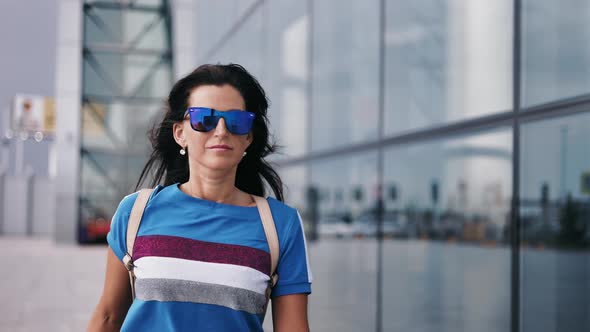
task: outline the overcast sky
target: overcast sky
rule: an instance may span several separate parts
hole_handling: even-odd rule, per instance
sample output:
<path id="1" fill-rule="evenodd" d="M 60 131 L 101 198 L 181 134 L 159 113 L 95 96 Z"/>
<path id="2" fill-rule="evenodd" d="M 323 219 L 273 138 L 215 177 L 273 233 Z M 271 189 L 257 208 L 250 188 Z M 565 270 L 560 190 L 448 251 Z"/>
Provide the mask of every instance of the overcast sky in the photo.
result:
<path id="1" fill-rule="evenodd" d="M 54 96 L 57 19 L 57 6 L 58 0 L 0 0 L 0 50 L 0 112 L 0 132 L 3 136 L 7 127 L 6 115 L 12 99 L 16 93 Z M 30 164 L 35 170 L 37 174 L 46 172 L 47 158 L 47 150 L 46 143 L 38 143 L 28 140 L 25 144 L 25 164 Z M 14 150 L 14 140 L 10 145 L 10 149 Z M 15 156 L 12 150 L 11 156 Z M 11 169 L 15 166 L 11 164 Z"/>

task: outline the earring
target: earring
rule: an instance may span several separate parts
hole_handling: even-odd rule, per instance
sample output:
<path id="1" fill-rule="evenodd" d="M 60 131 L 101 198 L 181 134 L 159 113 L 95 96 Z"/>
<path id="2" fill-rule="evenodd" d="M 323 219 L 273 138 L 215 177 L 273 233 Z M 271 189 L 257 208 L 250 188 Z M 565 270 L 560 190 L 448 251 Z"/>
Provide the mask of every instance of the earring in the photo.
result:
<path id="1" fill-rule="evenodd" d="M 243 156 L 241 157 L 245 157 L 247 153 L 245 150 L 243 153 Z"/>
<path id="2" fill-rule="evenodd" d="M 180 154 L 184 156 L 185 154 L 186 156 L 186 152 L 185 148 L 181 148 L 180 150 Z"/>

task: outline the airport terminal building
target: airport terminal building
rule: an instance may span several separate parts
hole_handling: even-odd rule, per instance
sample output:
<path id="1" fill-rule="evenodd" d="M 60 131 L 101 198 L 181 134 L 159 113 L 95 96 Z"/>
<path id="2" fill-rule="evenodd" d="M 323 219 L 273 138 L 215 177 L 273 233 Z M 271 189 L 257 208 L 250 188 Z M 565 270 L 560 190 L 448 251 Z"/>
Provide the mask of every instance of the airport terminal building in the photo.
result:
<path id="1" fill-rule="evenodd" d="M 316 331 L 590 331 L 590 135 L 590 2 L 582 0 L 409 1 L 397 0 L 246 0 L 200 1 L 180 0 L 92 1 L 54 0 L 58 6 L 55 83 L 56 130 L 47 145 L 53 170 L 34 178 L 5 172 L 2 176 L 4 211 L 16 198 L 7 197 L 7 185 L 51 213 L 50 226 L 36 226 L 35 215 L 3 213 L 0 234 L 35 233 L 35 226 L 61 242 L 92 242 L 99 238 L 122 197 L 133 191 L 150 147 L 145 133 L 162 115 L 163 103 L 173 82 L 203 63 L 239 63 L 257 77 L 270 99 L 270 127 L 283 153 L 271 157 L 287 187 L 285 200 L 303 216 L 314 274 L 313 293 L 310 298 L 310 322 Z M 55 202 L 44 205 L 31 188 L 50 191 Z M 14 151 L 17 137 L 2 141 Z M 314 316 L 314 307 L 331 314 L 324 317 Z"/>

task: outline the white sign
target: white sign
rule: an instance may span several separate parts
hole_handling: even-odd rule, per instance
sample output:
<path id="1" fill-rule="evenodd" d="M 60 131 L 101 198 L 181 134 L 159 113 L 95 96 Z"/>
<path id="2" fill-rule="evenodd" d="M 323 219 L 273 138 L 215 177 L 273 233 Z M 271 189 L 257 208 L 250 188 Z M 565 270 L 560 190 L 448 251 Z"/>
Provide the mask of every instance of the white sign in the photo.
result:
<path id="1" fill-rule="evenodd" d="M 54 102 L 52 98 L 42 96 L 30 95 L 15 95 L 12 113 L 12 129 L 16 132 L 43 133 L 46 135 L 55 133 L 55 117 Z"/>

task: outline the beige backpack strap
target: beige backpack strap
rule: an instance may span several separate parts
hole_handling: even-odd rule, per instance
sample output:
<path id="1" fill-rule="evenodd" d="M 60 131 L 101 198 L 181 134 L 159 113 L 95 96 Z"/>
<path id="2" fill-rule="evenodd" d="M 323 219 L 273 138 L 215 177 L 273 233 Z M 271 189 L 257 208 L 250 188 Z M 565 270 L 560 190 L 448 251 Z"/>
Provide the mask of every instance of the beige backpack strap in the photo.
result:
<path id="1" fill-rule="evenodd" d="M 134 285 L 135 281 L 135 276 L 133 270 L 134 266 L 133 261 L 133 250 L 135 241 L 141 221 L 145 207 L 151 194 L 154 189 L 141 189 L 132 208 L 132 210 L 128 222 L 126 240 L 127 252 L 123 259 L 123 262 L 129 273 L 131 289 L 133 300 L 135 297 L 135 289 Z"/>
<path id="2" fill-rule="evenodd" d="M 278 264 L 279 252 L 279 243 L 275 225 L 268 202 L 265 198 L 253 195 L 252 196 L 256 203 L 263 225 L 269 247 L 271 259 L 270 284 L 267 290 L 267 302 L 270 297 L 271 288 L 275 286 L 278 280 L 278 276 L 276 272 L 276 268 Z"/>

